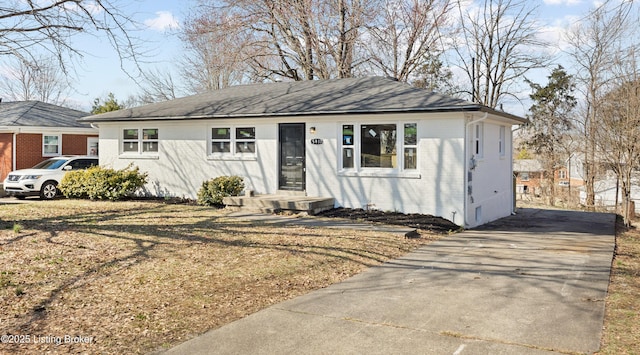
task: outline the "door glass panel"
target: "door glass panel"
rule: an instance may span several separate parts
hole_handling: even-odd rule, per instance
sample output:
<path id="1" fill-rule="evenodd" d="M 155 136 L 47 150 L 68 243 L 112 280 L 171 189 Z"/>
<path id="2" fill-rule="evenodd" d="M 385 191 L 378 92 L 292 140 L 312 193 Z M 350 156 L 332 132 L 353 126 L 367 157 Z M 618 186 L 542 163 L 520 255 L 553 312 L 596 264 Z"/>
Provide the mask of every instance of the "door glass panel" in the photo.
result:
<path id="1" fill-rule="evenodd" d="M 280 184 L 279 188 L 282 190 L 288 190 L 305 191 L 305 124 L 281 124 L 279 133 L 280 147 Z"/>

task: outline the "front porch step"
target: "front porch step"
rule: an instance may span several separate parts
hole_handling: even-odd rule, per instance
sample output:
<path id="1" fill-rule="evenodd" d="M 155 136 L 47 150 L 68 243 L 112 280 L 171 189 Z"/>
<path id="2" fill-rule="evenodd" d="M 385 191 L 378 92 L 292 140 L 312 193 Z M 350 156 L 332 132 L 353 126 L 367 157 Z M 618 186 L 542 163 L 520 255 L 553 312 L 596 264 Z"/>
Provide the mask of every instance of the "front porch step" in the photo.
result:
<path id="1" fill-rule="evenodd" d="M 241 196 L 227 197 L 223 198 L 223 203 L 227 206 L 239 207 L 248 210 L 255 210 L 263 212 L 276 212 L 284 210 L 286 211 L 303 212 L 313 215 L 334 208 L 335 202 L 335 198 L 328 198 L 290 195 L 257 195 L 253 196 Z"/>

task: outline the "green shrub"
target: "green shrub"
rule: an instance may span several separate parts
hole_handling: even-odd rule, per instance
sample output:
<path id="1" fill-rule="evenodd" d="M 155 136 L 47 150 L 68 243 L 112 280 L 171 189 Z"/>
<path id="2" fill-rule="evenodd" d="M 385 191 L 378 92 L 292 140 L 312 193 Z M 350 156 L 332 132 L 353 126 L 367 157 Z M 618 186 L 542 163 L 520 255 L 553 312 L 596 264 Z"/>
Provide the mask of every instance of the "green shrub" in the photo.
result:
<path id="1" fill-rule="evenodd" d="M 96 166 L 83 170 L 73 171 L 66 174 L 58 186 L 59 190 L 68 198 L 72 198 L 108 200 L 118 200 L 132 196 L 135 192 L 143 187 L 147 182 L 148 173 L 140 173 L 139 168 L 130 166 L 124 169 L 118 170 Z"/>
<path id="2" fill-rule="evenodd" d="M 244 188 L 243 178 L 238 176 L 222 176 L 203 182 L 198 194 L 198 204 L 208 206 L 221 206 L 223 197 L 232 196 L 238 196 Z"/>

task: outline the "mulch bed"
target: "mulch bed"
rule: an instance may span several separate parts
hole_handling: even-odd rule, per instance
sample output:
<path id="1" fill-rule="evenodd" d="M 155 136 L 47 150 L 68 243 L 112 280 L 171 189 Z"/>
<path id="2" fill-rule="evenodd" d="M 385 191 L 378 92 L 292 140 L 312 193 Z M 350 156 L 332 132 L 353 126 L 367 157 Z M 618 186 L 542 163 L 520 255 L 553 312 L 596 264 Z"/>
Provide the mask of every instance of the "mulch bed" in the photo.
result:
<path id="1" fill-rule="evenodd" d="M 316 215 L 324 217 L 341 218 L 378 223 L 404 226 L 439 233 L 447 233 L 460 230 L 461 227 L 448 220 L 441 217 L 423 214 L 406 214 L 395 212 L 389 212 L 377 210 L 351 209 L 347 208 L 337 208 L 322 212 Z"/>

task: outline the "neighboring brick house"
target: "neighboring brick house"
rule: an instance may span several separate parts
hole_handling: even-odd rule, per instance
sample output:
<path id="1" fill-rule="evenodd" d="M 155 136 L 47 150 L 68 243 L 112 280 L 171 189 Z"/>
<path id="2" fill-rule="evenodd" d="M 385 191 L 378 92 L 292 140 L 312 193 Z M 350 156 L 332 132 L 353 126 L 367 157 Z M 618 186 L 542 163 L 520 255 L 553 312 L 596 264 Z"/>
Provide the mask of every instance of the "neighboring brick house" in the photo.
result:
<path id="1" fill-rule="evenodd" d="M 520 159 L 518 160 L 514 160 L 513 165 L 513 170 L 516 180 L 516 193 L 520 195 L 527 195 L 531 194 L 536 195 L 540 195 L 541 191 L 541 180 L 542 180 L 544 171 L 539 161 L 535 159 Z"/>
<path id="2" fill-rule="evenodd" d="M 7 174 L 13 170 L 29 168 L 44 160 L 54 156 L 65 155 L 98 155 L 98 130 L 85 123 L 80 123 L 76 120 L 89 114 L 88 113 L 38 101 L 0 102 L 0 182 L 4 180 Z"/>

